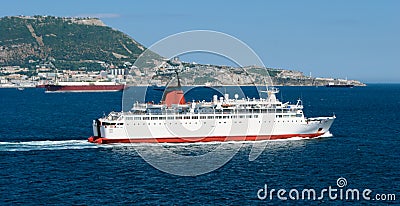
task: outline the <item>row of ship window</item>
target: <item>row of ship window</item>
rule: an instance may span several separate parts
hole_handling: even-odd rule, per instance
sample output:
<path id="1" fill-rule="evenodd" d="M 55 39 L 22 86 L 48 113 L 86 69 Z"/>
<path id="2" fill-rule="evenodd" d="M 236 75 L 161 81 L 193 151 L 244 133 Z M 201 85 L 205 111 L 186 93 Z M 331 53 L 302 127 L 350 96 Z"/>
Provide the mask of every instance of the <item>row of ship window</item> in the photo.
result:
<path id="1" fill-rule="evenodd" d="M 102 122 L 101 125 L 106 126 L 113 125 L 111 126 L 118 125 L 124 125 L 124 123 L 117 123 L 113 122 L 115 123 L 106 122 Z"/>
<path id="2" fill-rule="evenodd" d="M 234 119 L 241 118 L 239 119 L 248 118 L 258 118 L 258 115 L 233 115 L 231 116 L 177 116 L 157 117 L 125 117 L 126 120 L 170 120 L 191 119 Z M 301 117 L 301 115 L 295 116 L 297 115 L 277 115 L 276 118 L 288 118 Z"/>
<path id="3" fill-rule="evenodd" d="M 125 117 L 126 120 L 170 120 L 191 119 L 227 119 L 246 118 L 258 118 L 258 115 L 240 115 L 238 116 L 176 116 L 158 117 Z"/>
<path id="4" fill-rule="evenodd" d="M 284 109 L 238 109 L 240 110 L 232 109 L 225 108 L 223 109 L 196 109 L 195 108 L 194 113 L 199 114 L 211 113 L 220 114 L 226 112 L 232 112 L 232 110 L 233 110 L 239 113 L 275 113 L 290 112 L 294 112 L 297 110 L 288 108 Z M 169 110 L 165 110 L 149 108 L 145 111 L 134 111 L 134 113 L 139 114 L 161 114 L 165 112 L 173 114 L 178 110 L 173 109 Z M 179 112 L 188 111 L 186 110 L 179 110 Z"/>
<path id="5" fill-rule="evenodd" d="M 293 121 L 288 120 L 286 121 L 273 121 L 275 122 L 279 122 L 277 123 L 281 122 L 284 123 L 286 122 L 288 123 L 293 122 L 291 123 L 298 122 L 303 122 L 303 120 L 291 120 Z M 146 125 L 146 123 L 133 123 L 133 125 Z M 179 124 L 183 125 L 181 124 L 192 124 L 192 122 L 188 122 L 182 123 L 182 122 Z M 165 123 L 166 122 L 162 123 L 158 123 L 158 125 L 166 125 L 169 123 Z M 237 122 L 236 120 L 235 122 L 232 122 L 236 124 L 237 123 L 244 123 L 241 121 Z M 220 124 L 224 123 L 225 124 L 228 122 L 217 122 Z M 174 123 L 171 122 L 170 121 L 169 125 L 172 125 Z M 177 125 L 178 123 L 179 122 L 175 122 L 174 124 Z M 194 122 L 193 124 L 198 124 L 198 122 Z M 151 125 L 151 123 L 147 123 L 147 125 Z M 153 123 L 153 125 L 157 125 L 157 123 Z M 264 123 L 267 123 L 267 121 L 264 121 Z M 271 121 L 268 121 L 268 123 L 271 123 Z M 206 124 L 206 122 L 203 122 L 203 124 Z M 261 121 L 258 122 L 261 123 Z"/>

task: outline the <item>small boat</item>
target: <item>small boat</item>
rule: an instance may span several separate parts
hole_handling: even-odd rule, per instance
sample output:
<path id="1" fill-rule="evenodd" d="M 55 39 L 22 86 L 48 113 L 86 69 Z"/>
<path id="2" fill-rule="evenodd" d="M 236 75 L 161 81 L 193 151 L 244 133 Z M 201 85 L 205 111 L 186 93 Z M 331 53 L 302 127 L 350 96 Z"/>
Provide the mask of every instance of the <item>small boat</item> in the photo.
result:
<path id="1" fill-rule="evenodd" d="M 208 82 L 206 82 L 203 87 L 208 88 L 218 88 L 222 87 L 222 85 L 218 83 Z"/>
<path id="2" fill-rule="evenodd" d="M 352 88 L 355 86 L 352 84 L 340 84 L 330 83 L 324 86 L 328 87 L 332 87 L 345 88 Z"/>

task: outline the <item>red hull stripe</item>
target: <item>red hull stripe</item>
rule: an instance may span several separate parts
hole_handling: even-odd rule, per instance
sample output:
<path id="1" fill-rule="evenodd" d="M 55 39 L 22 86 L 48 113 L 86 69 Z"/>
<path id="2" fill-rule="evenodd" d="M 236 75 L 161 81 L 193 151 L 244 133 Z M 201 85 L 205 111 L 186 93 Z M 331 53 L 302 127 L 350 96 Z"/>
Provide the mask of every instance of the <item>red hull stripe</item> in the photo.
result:
<path id="1" fill-rule="evenodd" d="M 316 133 L 312 134 L 298 134 L 276 135 L 252 136 L 221 136 L 205 137 L 201 138 L 197 137 L 191 137 L 179 138 L 175 137 L 171 138 L 147 138 L 115 139 L 111 139 L 91 136 L 88 140 L 89 142 L 101 144 L 116 143 L 183 143 L 206 142 L 213 142 L 236 141 L 248 141 L 267 140 L 271 140 L 286 139 L 294 137 L 309 138 L 314 138 L 322 135 L 325 133 Z"/>

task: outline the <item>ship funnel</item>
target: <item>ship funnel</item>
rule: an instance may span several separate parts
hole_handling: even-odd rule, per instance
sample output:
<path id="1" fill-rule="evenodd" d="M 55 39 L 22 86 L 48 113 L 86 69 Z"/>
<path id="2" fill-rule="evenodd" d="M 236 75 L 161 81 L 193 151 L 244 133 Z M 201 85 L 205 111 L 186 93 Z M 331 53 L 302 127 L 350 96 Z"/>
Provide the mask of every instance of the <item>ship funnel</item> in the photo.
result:
<path id="1" fill-rule="evenodd" d="M 163 101 L 167 106 L 171 106 L 173 104 L 186 104 L 185 97 L 184 99 L 184 94 L 182 90 L 171 90 L 173 91 L 169 91 L 165 96 L 165 100 Z"/>
<path id="2" fill-rule="evenodd" d="M 167 88 L 166 89 L 162 99 L 162 103 L 163 103 L 170 107 L 173 104 L 186 104 L 186 101 L 184 97 L 184 93 L 182 89 L 181 90 L 181 85 L 178 73 L 178 71 L 175 71 L 176 73 L 178 85 Z"/>

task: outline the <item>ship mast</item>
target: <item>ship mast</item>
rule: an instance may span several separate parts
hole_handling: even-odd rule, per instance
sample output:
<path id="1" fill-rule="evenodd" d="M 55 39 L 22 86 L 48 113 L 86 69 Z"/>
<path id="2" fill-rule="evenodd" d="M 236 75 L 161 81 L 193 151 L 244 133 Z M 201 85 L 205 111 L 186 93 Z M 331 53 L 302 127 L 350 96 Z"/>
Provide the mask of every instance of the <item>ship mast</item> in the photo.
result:
<path id="1" fill-rule="evenodd" d="M 176 76 L 177 76 L 178 86 L 176 87 L 181 88 L 181 85 L 179 75 L 178 70 L 175 70 Z"/>

